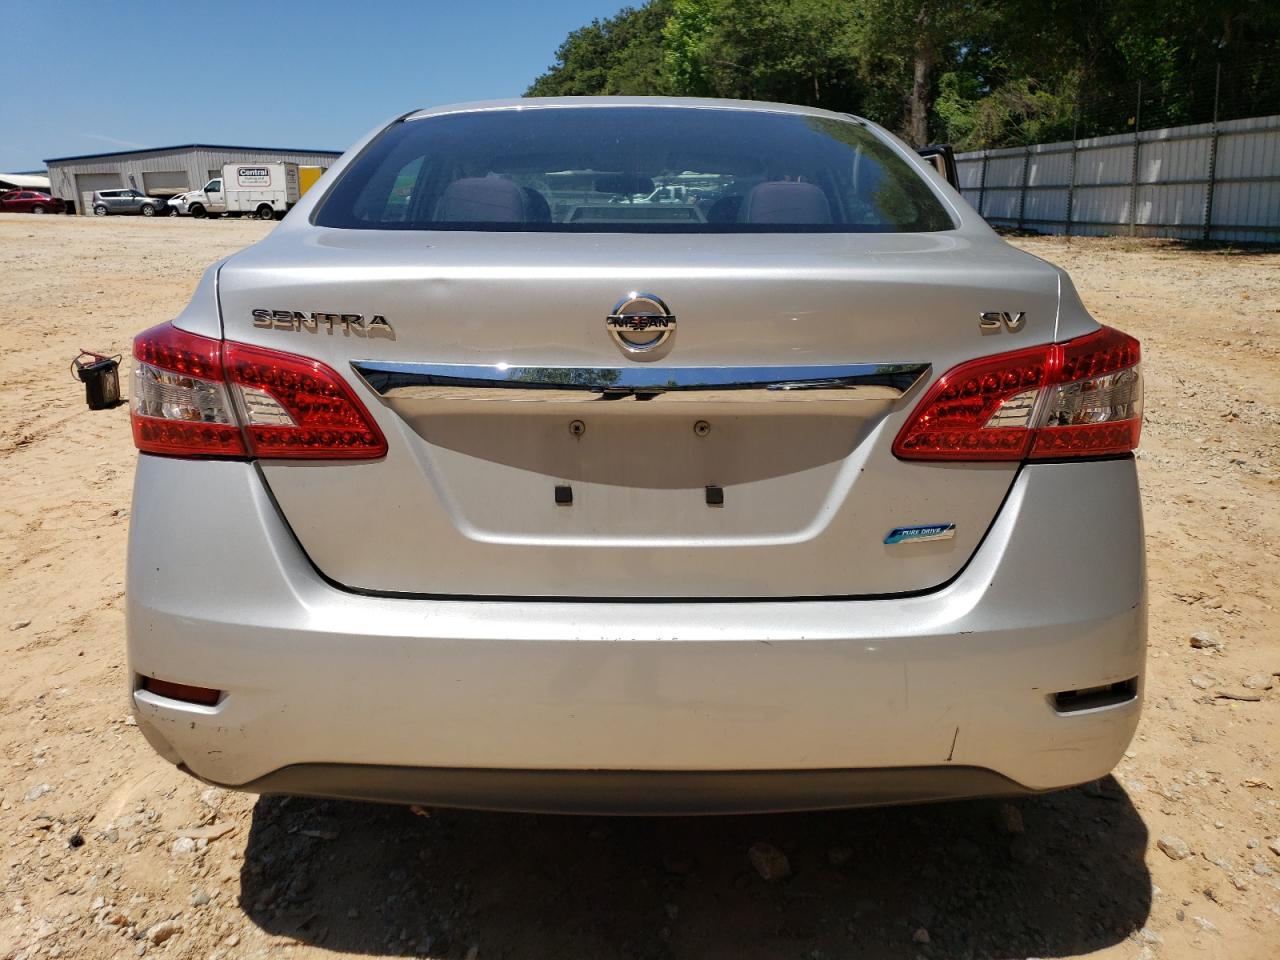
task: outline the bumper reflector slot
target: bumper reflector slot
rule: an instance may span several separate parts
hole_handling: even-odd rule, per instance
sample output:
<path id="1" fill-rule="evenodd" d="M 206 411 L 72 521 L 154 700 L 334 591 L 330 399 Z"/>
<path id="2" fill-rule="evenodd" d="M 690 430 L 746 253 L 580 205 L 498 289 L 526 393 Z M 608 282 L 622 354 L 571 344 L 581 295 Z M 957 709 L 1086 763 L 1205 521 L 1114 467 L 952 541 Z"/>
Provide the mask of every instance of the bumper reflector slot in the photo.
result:
<path id="1" fill-rule="evenodd" d="M 1051 699 L 1055 710 L 1061 713 L 1071 713 L 1121 704 L 1134 700 L 1137 695 L 1137 676 L 1125 680 L 1102 686 L 1063 691 L 1054 694 Z"/>
<path id="2" fill-rule="evenodd" d="M 178 683 L 144 676 L 141 680 L 141 688 L 147 691 L 166 698 L 199 705 L 214 706 L 221 697 L 222 691 L 214 689 Z"/>

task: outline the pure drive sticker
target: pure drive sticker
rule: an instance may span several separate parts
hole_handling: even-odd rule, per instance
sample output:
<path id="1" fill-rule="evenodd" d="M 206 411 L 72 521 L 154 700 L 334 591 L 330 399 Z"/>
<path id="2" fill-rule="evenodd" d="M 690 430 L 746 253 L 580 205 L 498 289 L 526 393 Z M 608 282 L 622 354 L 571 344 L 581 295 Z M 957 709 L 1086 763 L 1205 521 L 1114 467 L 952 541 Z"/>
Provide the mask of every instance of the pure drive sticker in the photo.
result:
<path id="1" fill-rule="evenodd" d="M 955 523 L 943 523 L 927 525 L 903 527 L 896 527 L 887 534 L 883 542 L 887 545 L 912 542 L 926 542 L 944 540 L 953 538 L 955 533 Z"/>

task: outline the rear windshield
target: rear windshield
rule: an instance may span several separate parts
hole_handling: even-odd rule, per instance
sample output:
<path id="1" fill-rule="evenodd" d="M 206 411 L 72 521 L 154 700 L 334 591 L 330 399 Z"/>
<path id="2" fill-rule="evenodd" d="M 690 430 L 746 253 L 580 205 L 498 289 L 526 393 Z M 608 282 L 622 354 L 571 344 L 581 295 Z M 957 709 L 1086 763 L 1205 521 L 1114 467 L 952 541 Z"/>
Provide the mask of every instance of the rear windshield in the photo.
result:
<path id="1" fill-rule="evenodd" d="M 316 225 L 351 229 L 649 233 L 874 232 L 922 232 L 954 229 L 951 218 L 921 175 L 858 122 L 791 114 L 729 109 L 667 107 L 541 107 L 458 113 L 398 122 L 379 136 L 351 164 L 314 214 Z"/>

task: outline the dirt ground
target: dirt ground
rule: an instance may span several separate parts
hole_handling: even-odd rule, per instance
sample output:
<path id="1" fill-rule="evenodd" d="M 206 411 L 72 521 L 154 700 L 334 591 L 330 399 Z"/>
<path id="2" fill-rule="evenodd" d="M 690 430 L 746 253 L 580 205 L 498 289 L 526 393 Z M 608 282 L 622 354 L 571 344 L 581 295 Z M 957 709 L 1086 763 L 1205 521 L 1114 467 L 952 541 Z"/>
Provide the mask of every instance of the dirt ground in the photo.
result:
<path id="1" fill-rule="evenodd" d="M 127 718 L 122 598 L 133 452 L 126 408 L 90 413 L 67 368 L 79 347 L 128 355 L 132 334 L 175 315 L 209 262 L 261 237 L 269 224 L 2 215 L 0 235 L 0 485 L 10 493 L 0 503 L 0 858 L 0 957 L 203 957 L 436 956 L 458 958 L 970 958 L 1076 957 L 1251 960 L 1280 957 L 1280 617 L 1275 608 L 1280 577 L 1280 253 L 1192 250 L 1159 241 L 1024 239 L 1018 245 L 1068 268 L 1093 314 L 1143 338 L 1148 414 L 1139 463 L 1146 506 L 1151 592 L 1148 702 L 1136 740 L 1113 776 L 1079 789 L 1009 803 L 990 801 L 814 815 L 699 819 L 611 819 L 435 812 L 425 818 L 405 808 L 246 796 L 210 790 L 158 760 Z M 770 884 L 754 873 L 747 850 L 758 841 L 773 844 L 790 858 L 792 878 Z"/>

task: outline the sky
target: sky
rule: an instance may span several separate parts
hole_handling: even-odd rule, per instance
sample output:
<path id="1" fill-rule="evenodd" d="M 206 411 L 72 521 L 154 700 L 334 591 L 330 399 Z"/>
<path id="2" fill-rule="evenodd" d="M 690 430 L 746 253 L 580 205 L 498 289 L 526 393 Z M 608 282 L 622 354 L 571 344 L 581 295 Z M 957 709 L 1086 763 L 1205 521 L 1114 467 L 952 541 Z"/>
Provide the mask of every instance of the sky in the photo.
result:
<path id="1" fill-rule="evenodd" d="M 0 55 L 0 172 L 42 169 L 47 158 L 194 142 L 236 145 L 341 150 L 387 119 L 415 108 L 461 101 L 519 96 L 553 61 L 555 51 L 570 30 L 619 11 L 623 0 L 408 0 L 398 3 L 387 0 L 222 0 L 194 5 L 174 0 L 0 0 L 0 17 L 6 37 Z"/>

